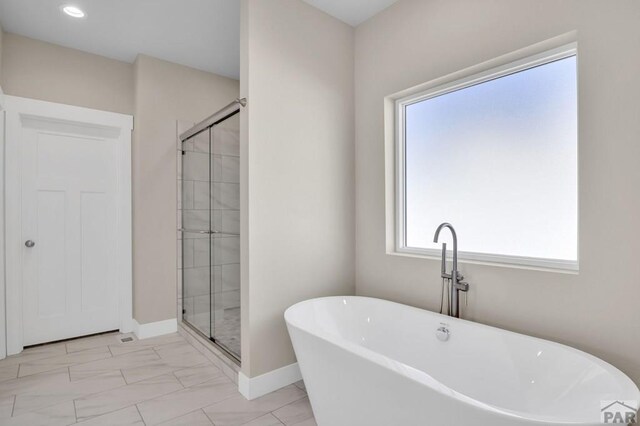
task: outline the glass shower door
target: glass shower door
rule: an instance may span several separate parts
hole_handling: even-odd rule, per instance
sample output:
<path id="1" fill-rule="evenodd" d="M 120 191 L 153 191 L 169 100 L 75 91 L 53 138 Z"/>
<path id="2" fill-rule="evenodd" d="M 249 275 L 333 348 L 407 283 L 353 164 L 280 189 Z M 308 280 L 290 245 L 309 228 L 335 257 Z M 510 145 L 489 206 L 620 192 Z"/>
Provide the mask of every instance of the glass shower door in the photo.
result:
<path id="1" fill-rule="evenodd" d="M 188 139 L 182 143 L 182 179 L 181 183 L 182 199 L 182 285 L 183 320 L 213 341 L 238 361 L 241 355 L 240 340 L 240 228 L 239 113 L 235 112 Z"/>
<path id="2" fill-rule="evenodd" d="M 214 341 L 239 360 L 241 354 L 240 341 L 240 203 L 239 138 L 239 116 L 237 112 L 215 124 L 211 129 L 212 165 L 212 176 L 211 197 L 212 201 L 211 220 L 214 232 L 212 236 L 212 259 L 213 285 L 212 301 L 213 311 L 211 329 Z"/>
<path id="3" fill-rule="evenodd" d="M 211 318 L 212 314 L 212 260 L 211 193 L 211 159 L 210 127 L 184 141 L 182 146 L 182 232 L 183 320 L 208 337 L 212 336 Z"/>

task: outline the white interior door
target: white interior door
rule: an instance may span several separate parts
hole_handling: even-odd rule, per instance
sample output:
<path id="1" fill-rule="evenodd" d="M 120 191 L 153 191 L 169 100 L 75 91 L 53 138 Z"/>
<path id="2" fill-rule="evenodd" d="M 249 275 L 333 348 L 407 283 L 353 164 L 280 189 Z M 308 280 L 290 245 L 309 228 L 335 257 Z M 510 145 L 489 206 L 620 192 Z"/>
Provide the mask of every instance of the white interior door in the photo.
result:
<path id="1" fill-rule="evenodd" d="M 117 138 L 81 124 L 65 124 L 38 118 L 23 118 L 21 136 L 22 196 L 22 298 L 23 342 L 24 346 L 85 335 L 119 328 L 117 270 L 116 260 L 117 208 L 116 199 L 117 185 L 116 150 Z"/>

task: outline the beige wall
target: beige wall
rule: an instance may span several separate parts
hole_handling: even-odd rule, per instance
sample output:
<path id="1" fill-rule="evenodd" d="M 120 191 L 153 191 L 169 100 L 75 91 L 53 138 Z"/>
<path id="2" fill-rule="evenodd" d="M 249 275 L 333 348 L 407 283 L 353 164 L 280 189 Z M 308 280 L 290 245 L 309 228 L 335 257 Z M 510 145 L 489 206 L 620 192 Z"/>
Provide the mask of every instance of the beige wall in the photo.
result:
<path id="1" fill-rule="evenodd" d="M 241 95 L 248 97 L 248 106 L 241 116 L 241 151 L 242 303 L 242 329 L 243 373 L 251 378 L 292 363 L 295 359 L 283 317 L 285 309 L 298 301 L 319 296 L 352 293 L 354 289 L 354 247 L 353 48 L 353 28 L 298 0 L 242 0 L 241 59 Z"/>
<path id="2" fill-rule="evenodd" d="M 141 324 L 175 318 L 177 257 L 176 242 L 177 219 L 176 184 L 177 173 L 176 160 L 176 120 L 191 122 L 201 121 L 238 97 L 239 81 L 142 55 L 135 61 L 135 123 L 133 147 L 133 227 L 134 255 L 133 259 L 134 275 L 134 318 Z"/>
<path id="3" fill-rule="evenodd" d="M 133 66 L 127 63 L 5 32 L 2 38 L 2 65 L 0 84 L 6 94 L 127 114 L 133 114 Z"/>
<path id="4" fill-rule="evenodd" d="M 438 261 L 385 255 L 385 191 L 383 101 L 385 96 L 562 34 L 577 30 L 579 62 L 580 274 L 576 275 L 467 264 L 460 268 L 472 286 L 468 308 L 463 310 L 465 318 L 565 343 L 599 356 L 618 367 L 640 384 L 640 261 L 640 168 L 636 166 L 640 155 L 640 80 L 637 73 L 640 68 L 640 3 L 632 0 L 605 2 L 594 0 L 456 0 L 402 0 L 356 30 L 356 212 L 357 294 L 389 299 L 434 310 L 439 307 L 440 285 Z"/>
<path id="5" fill-rule="evenodd" d="M 1 41 L 2 63 L 0 84 L 6 94 L 129 114 L 134 114 L 133 170 L 134 246 L 134 317 L 140 324 L 175 318 L 177 254 L 176 249 L 177 209 L 176 196 L 176 120 L 198 122 L 238 97 L 239 81 L 140 55 L 134 65 L 4 32 Z"/>

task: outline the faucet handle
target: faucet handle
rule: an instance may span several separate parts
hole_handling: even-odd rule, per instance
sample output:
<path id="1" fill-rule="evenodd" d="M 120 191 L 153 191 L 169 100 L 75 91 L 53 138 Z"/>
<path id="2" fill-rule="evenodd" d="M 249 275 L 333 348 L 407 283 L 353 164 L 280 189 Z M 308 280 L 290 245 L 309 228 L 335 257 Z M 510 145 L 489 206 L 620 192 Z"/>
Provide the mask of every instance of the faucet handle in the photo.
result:
<path id="1" fill-rule="evenodd" d="M 465 282 L 455 282 L 454 284 L 454 288 L 457 290 L 464 292 L 468 292 L 469 290 L 469 284 Z"/>

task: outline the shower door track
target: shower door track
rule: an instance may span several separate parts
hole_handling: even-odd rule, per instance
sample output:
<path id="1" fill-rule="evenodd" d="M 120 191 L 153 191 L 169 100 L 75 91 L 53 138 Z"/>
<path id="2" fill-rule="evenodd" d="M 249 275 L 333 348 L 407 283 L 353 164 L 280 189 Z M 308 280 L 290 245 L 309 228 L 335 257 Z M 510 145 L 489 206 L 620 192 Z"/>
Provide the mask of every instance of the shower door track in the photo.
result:
<path id="1" fill-rule="evenodd" d="M 237 365 L 241 367 L 241 359 L 222 344 L 218 342 L 214 337 L 208 336 L 204 333 L 200 331 L 197 327 L 193 325 L 187 320 L 183 317 L 182 321 L 184 325 L 188 326 L 192 330 L 203 338 L 207 340 L 212 343 L 215 348 L 219 350 L 232 361 Z"/>
<path id="2" fill-rule="evenodd" d="M 182 142 L 203 131 L 225 120 L 239 111 L 241 107 L 245 107 L 247 103 L 246 98 L 238 98 L 229 104 L 210 116 L 178 136 Z"/>

